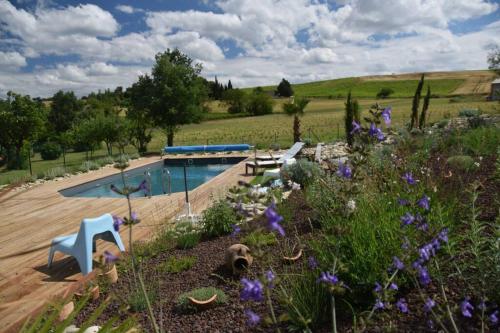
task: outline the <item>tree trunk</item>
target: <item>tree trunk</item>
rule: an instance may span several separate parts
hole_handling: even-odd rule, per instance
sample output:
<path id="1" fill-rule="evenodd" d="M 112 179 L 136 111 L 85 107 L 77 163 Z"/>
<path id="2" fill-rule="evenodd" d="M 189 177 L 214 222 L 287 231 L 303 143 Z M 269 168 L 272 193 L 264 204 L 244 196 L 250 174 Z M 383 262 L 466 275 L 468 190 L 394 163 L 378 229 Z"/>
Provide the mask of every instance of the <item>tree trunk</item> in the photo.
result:
<path id="1" fill-rule="evenodd" d="M 300 141 L 301 134 L 300 129 L 300 120 L 297 114 L 296 116 L 295 114 L 294 118 L 293 131 L 294 139 L 294 143 Z"/>
<path id="2" fill-rule="evenodd" d="M 167 135 L 167 146 L 173 146 L 174 135 L 174 131 L 172 130 L 168 130 Z"/>

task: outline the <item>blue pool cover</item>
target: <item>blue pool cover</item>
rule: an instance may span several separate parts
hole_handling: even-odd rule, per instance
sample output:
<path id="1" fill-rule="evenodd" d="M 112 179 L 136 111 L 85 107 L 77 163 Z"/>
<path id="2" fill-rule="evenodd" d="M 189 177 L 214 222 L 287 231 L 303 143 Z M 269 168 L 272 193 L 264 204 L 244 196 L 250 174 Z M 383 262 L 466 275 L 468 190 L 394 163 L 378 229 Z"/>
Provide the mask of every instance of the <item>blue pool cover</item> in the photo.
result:
<path id="1" fill-rule="evenodd" d="M 185 153 L 206 152 L 216 152 L 239 151 L 243 151 L 250 150 L 251 146 L 247 144 L 233 144 L 231 145 L 206 145 L 184 146 L 179 146 L 165 147 L 164 149 L 165 153 Z"/>

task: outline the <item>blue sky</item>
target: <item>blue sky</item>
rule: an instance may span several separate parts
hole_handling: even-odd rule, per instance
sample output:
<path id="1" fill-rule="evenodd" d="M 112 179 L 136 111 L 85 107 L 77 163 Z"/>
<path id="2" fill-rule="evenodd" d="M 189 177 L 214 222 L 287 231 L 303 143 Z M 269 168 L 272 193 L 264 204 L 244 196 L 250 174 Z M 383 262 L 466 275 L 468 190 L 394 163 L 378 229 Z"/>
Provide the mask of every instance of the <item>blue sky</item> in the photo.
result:
<path id="1" fill-rule="evenodd" d="M 128 86 L 136 80 L 138 75 L 149 73 L 156 53 L 176 46 L 204 66 L 203 75 L 209 79 L 230 80 L 236 87 L 275 84 L 284 76 L 293 83 L 352 76 L 427 71 L 477 69 L 486 68 L 486 56 L 495 45 L 500 45 L 500 1 L 475 0 L 391 0 L 391 5 L 385 0 L 222 0 L 76 1 L 0 0 L 0 97 L 10 90 L 37 96 L 50 96 L 60 89 L 73 90 L 80 96 L 101 89 Z"/>

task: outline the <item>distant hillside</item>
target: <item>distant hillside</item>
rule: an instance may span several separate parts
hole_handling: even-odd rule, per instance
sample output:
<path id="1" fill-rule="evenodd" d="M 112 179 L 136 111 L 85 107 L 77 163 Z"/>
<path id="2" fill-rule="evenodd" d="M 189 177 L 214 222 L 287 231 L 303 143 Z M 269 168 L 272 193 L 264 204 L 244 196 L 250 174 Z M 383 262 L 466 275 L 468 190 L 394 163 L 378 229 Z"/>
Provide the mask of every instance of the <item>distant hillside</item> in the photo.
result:
<path id="1" fill-rule="evenodd" d="M 381 88 L 391 88 L 395 92 L 390 96 L 395 98 L 412 97 L 420 77 L 421 73 L 412 73 L 410 74 L 386 75 L 369 76 L 350 78 L 345 78 L 299 84 L 292 84 L 294 90 L 296 95 L 311 97 L 344 98 L 350 89 L 355 97 L 374 98 Z M 433 95 L 442 97 L 446 96 L 484 94 L 488 94 L 490 90 L 490 84 L 494 77 L 494 73 L 486 70 L 476 70 L 472 71 L 438 72 L 425 73 L 426 77 L 426 84 L 424 87 L 424 92 L 429 84 Z M 276 86 L 267 86 L 262 88 L 267 91 L 274 91 Z M 247 88 L 244 90 L 250 90 L 253 88 Z"/>

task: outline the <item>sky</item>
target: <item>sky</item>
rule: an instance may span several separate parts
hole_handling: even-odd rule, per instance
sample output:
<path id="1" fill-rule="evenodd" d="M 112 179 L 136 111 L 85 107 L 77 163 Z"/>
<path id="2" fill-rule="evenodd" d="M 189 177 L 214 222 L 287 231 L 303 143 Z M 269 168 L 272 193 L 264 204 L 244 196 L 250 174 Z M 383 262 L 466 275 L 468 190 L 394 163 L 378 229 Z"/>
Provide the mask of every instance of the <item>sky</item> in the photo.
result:
<path id="1" fill-rule="evenodd" d="M 120 0 L 87 1 L 23 0 L 0 0 L 0 98 L 10 90 L 35 97 L 49 97 L 59 90 L 71 90 L 81 97 L 93 91 L 130 86 L 141 75 L 150 73 L 156 53 L 177 47 L 203 66 L 202 75 L 212 81 L 216 75 L 219 81 L 226 82 L 230 79 L 234 87 L 242 87 L 277 84 L 283 78 L 295 83 L 365 75 L 433 71 L 487 69 L 486 55 L 500 42 L 500 0 L 204 0 L 154 0 L 142 1 Z"/>

